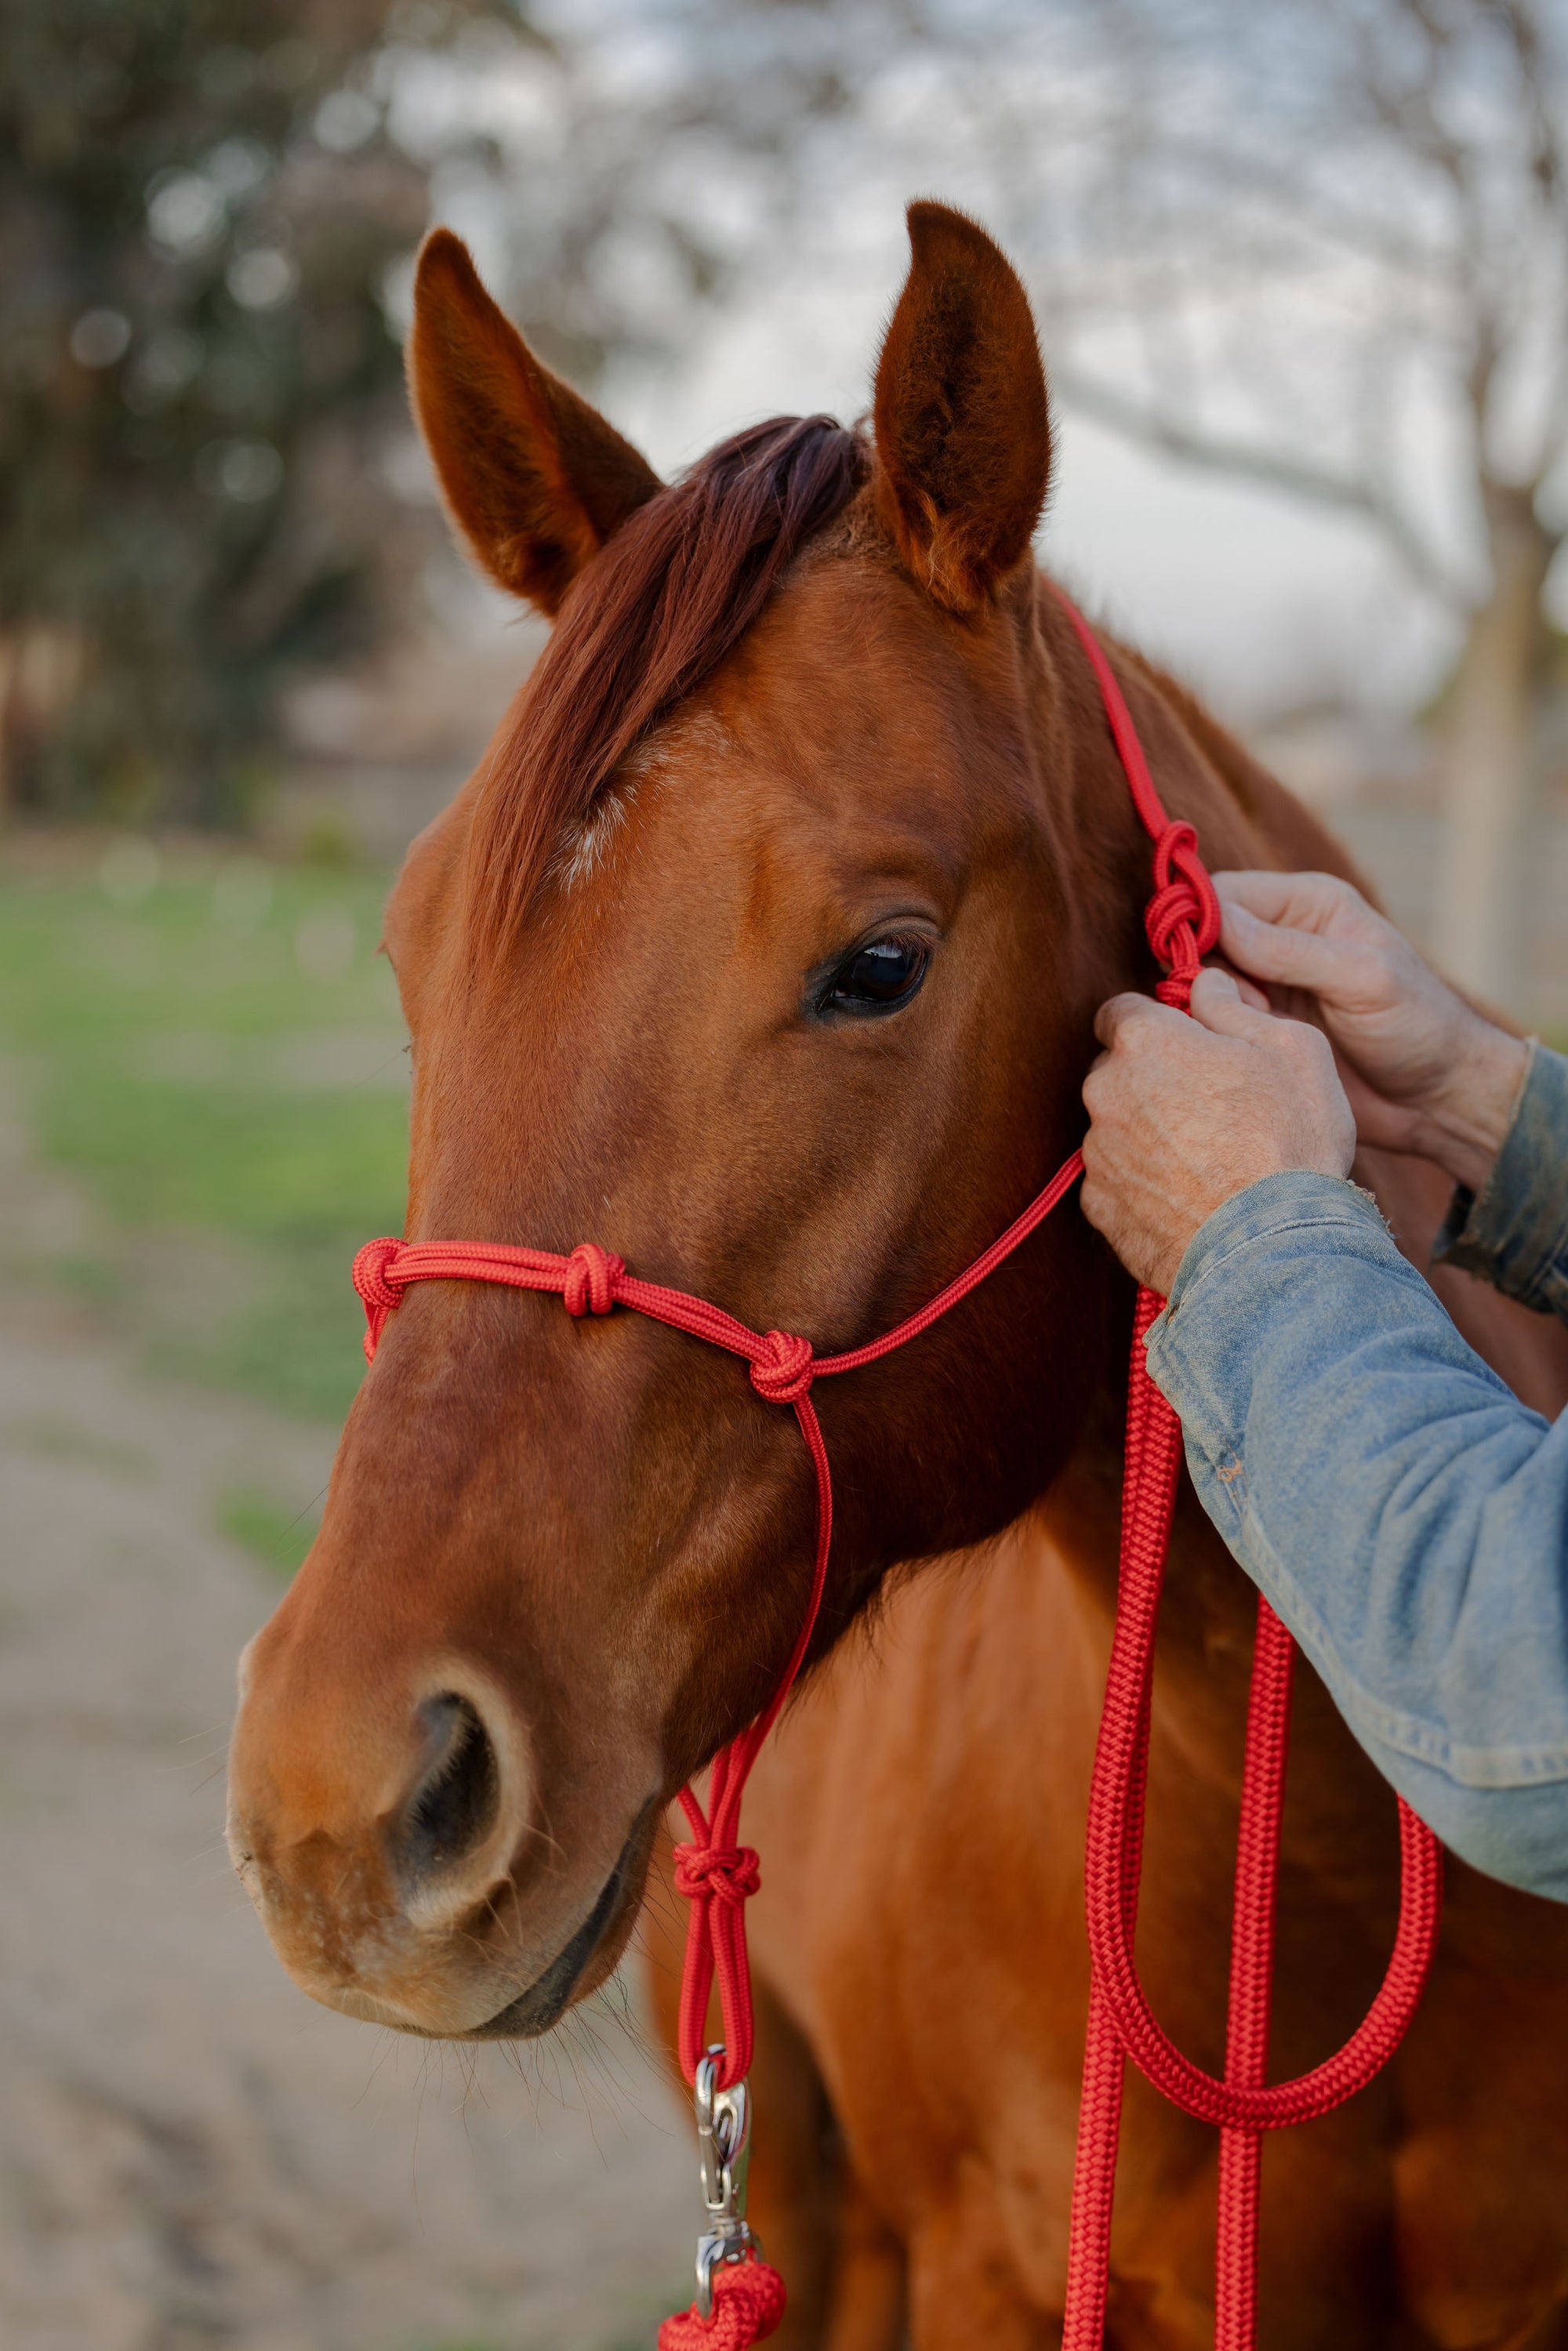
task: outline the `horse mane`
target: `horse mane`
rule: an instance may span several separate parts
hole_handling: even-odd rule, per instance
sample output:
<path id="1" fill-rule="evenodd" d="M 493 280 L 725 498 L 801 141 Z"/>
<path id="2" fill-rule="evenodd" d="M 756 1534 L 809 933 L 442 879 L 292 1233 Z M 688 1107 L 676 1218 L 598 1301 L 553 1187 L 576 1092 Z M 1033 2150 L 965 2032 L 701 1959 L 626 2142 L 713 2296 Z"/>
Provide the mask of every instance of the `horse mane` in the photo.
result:
<path id="1" fill-rule="evenodd" d="M 866 476 L 870 457 L 863 440 L 828 416 L 769 419 L 719 444 L 676 482 L 653 495 L 626 520 L 576 579 L 509 726 L 494 749 L 480 793 L 468 851 L 469 937 L 476 956 L 494 951 L 514 935 L 565 826 L 584 817 L 626 753 L 715 669 L 754 621 L 781 573 L 811 536 L 843 508 Z"/>

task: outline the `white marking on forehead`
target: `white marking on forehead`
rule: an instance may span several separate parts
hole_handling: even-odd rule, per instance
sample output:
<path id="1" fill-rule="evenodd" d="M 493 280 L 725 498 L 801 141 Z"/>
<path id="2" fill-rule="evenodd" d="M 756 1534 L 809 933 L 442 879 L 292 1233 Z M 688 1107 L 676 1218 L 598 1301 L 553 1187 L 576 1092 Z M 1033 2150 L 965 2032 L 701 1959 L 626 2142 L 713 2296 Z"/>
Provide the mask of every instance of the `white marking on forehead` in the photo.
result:
<path id="1" fill-rule="evenodd" d="M 620 774 L 638 778 L 671 763 L 684 751 L 699 748 L 730 754 L 738 747 L 735 737 L 710 706 L 699 705 L 680 708 L 653 728 L 630 751 L 621 764 Z"/>
<path id="2" fill-rule="evenodd" d="M 611 843 L 621 828 L 636 796 L 635 782 L 608 785 L 599 795 L 586 816 L 567 829 L 552 860 L 552 867 L 568 893 L 591 877 L 607 858 Z"/>
<path id="3" fill-rule="evenodd" d="M 655 727 L 624 756 L 613 778 L 602 788 L 586 815 L 566 828 L 551 862 L 552 871 L 568 893 L 590 879 L 607 862 L 612 846 L 636 799 L 640 783 L 664 774 L 682 752 L 695 747 L 729 753 L 737 747 L 734 737 L 713 711 L 701 707 L 677 712 Z"/>

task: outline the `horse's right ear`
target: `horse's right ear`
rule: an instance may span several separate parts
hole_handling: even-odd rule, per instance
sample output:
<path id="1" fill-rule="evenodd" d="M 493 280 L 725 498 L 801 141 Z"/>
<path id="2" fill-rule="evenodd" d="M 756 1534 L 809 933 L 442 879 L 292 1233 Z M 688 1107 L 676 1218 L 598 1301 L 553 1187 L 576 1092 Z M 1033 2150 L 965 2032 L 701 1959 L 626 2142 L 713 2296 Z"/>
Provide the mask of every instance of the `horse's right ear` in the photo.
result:
<path id="1" fill-rule="evenodd" d="M 408 363 L 412 402 L 452 517 L 480 564 L 500 586 L 552 615 L 580 567 L 662 484 L 643 459 L 591 405 L 538 360 L 482 286 L 465 246 L 448 230 L 437 228 L 425 240 L 417 264 Z"/>
<path id="2" fill-rule="evenodd" d="M 878 509 L 910 571 L 938 601 L 957 612 L 974 611 L 1025 557 L 1044 502 L 1051 455 L 1046 386 L 1027 293 L 1002 252 L 977 224 L 946 205 L 918 201 L 908 208 L 911 268 L 883 342 L 874 386 Z"/>

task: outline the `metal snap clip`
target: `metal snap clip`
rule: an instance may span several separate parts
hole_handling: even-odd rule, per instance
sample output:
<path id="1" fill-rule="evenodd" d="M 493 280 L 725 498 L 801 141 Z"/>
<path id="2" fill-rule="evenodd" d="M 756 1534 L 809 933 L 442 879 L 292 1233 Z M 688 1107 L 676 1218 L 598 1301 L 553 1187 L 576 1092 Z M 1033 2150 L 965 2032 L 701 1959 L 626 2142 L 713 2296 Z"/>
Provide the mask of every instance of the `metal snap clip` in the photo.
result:
<path id="1" fill-rule="evenodd" d="M 708 2222 L 696 2250 L 696 2307 L 705 2320 L 713 2314 L 713 2277 L 720 2263 L 742 2262 L 761 2252 L 746 2219 L 747 2179 L 750 2154 L 751 2106 L 747 2082 L 744 2079 L 725 2090 L 716 2085 L 726 2051 L 723 2043 L 712 2044 L 696 2067 L 694 2096 L 701 2186 Z"/>

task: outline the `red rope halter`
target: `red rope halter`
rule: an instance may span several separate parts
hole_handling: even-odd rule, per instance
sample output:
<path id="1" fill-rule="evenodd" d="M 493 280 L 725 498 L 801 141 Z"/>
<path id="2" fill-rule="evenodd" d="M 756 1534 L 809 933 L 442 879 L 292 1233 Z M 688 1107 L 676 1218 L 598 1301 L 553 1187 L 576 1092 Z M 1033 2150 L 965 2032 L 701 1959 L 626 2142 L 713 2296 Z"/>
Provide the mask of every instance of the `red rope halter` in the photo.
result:
<path id="1" fill-rule="evenodd" d="M 1141 1289 L 1135 1311 L 1129 1385 L 1118 1611 L 1090 1795 L 1086 1880 L 1092 1985 L 1072 2206 L 1062 2351 L 1093 2351 L 1103 2341 L 1110 2262 L 1110 2231 L 1124 2059 L 1129 2055 L 1167 2099 L 1221 2130 L 1216 2334 L 1218 2351 L 1250 2351 L 1255 2339 L 1260 2133 L 1324 2114 L 1364 2086 L 1394 2052 L 1414 2014 L 1433 1956 L 1440 1911 L 1441 1853 L 1436 1839 L 1399 1799 L 1402 1874 L 1400 1922 L 1386 1977 L 1362 2025 L 1336 2055 L 1298 2080 L 1265 2086 L 1275 1895 L 1294 1643 L 1260 1597 L 1246 1740 L 1224 2080 L 1203 2072 L 1174 2047 L 1152 2014 L 1134 1962 L 1155 1622 L 1182 1449 L 1178 1419 L 1147 1374 L 1143 1339 L 1164 1301 Z M 693 1841 L 675 1849 L 675 1886 L 692 1903 L 680 2009 L 679 2055 L 690 2081 L 704 2053 L 706 2011 L 716 1977 L 725 2034 L 717 2087 L 737 2085 L 750 2068 L 754 2031 L 744 1906 L 758 1886 L 758 1855 L 737 1842 L 745 1781 L 801 1668 L 820 1612 L 832 1534 L 830 1463 L 810 1393 L 814 1381 L 867 1366 L 927 1330 L 1014 1251 L 1066 1195 L 1083 1169 L 1076 1152 L 1007 1230 L 930 1302 L 878 1339 L 834 1356 L 816 1357 L 808 1339 L 779 1331 L 758 1333 L 707 1301 L 629 1275 L 622 1259 L 584 1242 L 566 1256 L 501 1243 L 369 1241 L 355 1257 L 353 1280 L 367 1311 L 366 1359 L 411 1282 L 464 1279 L 559 1294 L 574 1317 L 625 1306 L 737 1355 L 764 1400 L 792 1407 L 812 1463 L 818 1501 L 810 1597 L 790 1656 L 766 1709 L 714 1759 L 706 1812 L 689 1785 L 679 1794 Z M 1185 1010 L 1199 966 L 1219 935 L 1219 908 L 1190 823 L 1167 819 L 1116 677 L 1093 632 L 1064 596 L 1061 600 L 1092 664 L 1137 812 L 1155 846 L 1155 893 L 1145 914 L 1151 946 L 1167 969 L 1155 993 Z M 661 2328 L 661 2351 L 738 2351 L 774 2330 L 783 2311 L 782 2283 L 755 2259 L 717 2273 L 711 2318 L 686 2312 Z"/>

